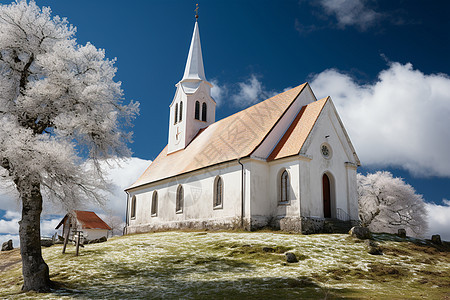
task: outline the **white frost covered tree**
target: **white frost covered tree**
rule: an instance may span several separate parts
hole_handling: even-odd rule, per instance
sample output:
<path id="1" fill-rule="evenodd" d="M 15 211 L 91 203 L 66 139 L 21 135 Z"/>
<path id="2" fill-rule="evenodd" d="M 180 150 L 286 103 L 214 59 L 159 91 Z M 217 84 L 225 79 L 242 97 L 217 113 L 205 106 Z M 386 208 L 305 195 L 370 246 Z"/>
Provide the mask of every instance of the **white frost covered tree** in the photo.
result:
<path id="1" fill-rule="evenodd" d="M 357 175 L 359 203 L 359 215 L 363 225 L 367 227 L 374 232 L 380 232 L 397 233 L 398 229 L 403 228 L 406 230 L 408 235 L 418 237 L 423 236 L 426 232 L 428 227 L 427 218 L 427 212 L 422 195 L 417 194 L 412 186 L 406 183 L 400 178 L 394 178 L 390 172 L 383 171 L 379 171 L 373 174 L 368 174 L 365 176 L 361 174 Z"/>
<path id="2" fill-rule="evenodd" d="M 52 201 L 57 201 L 70 208 L 80 202 L 94 199 L 100 201 L 101 197 L 98 191 L 105 186 L 98 159 L 115 159 L 131 155 L 126 145 L 131 135 L 124 131 L 139 110 L 136 103 L 124 104 L 121 83 L 113 81 L 116 71 L 113 60 L 105 59 L 105 52 L 90 44 L 78 45 L 74 37 L 76 30 L 66 19 L 51 15 L 50 7 L 39 8 L 34 1 L 18 0 L 12 4 L 0 6 L 0 171 L 2 180 L 10 181 L 17 191 L 22 204 L 22 217 L 19 230 L 24 282 L 22 290 L 48 291 L 52 284 L 49 278 L 49 270 L 41 255 L 40 238 L 40 218 L 43 196 Z M 89 171 L 81 166 L 86 159 L 90 162 Z"/>

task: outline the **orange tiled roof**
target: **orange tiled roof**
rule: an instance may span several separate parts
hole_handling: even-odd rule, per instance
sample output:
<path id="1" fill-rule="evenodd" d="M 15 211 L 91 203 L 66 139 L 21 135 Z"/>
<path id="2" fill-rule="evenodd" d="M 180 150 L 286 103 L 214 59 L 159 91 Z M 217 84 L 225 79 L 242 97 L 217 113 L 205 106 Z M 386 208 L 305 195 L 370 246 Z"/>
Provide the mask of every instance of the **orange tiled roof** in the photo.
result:
<path id="1" fill-rule="evenodd" d="M 93 212 L 87 211 L 79 211 L 75 210 L 74 212 L 77 219 L 82 225 L 83 230 L 84 229 L 102 229 L 111 230 L 111 228 L 101 219 Z M 57 226 L 55 229 L 58 229 L 65 221 L 69 216 L 69 214 L 66 214 L 59 224 Z"/>
<path id="2" fill-rule="evenodd" d="M 327 97 L 304 106 L 302 108 L 278 144 L 269 156 L 267 160 L 269 161 L 279 159 L 281 158 L 298 154 L 312 129 L 326 102 L 328 101 L 329 97 Z"/>
<path id="3" fill-rule="evenodd" d="M 228 117 L 214 123 L 198 134 L 196 138 L 183 150 L 167 154 L 167 145 L 147 169 L 129 189 L 160 180 L 203 168 L 220 163 L 240 158 L 249 156 L 262 142 L 307 84 L 306 83 L 301 85 L 266 100 Z"/>

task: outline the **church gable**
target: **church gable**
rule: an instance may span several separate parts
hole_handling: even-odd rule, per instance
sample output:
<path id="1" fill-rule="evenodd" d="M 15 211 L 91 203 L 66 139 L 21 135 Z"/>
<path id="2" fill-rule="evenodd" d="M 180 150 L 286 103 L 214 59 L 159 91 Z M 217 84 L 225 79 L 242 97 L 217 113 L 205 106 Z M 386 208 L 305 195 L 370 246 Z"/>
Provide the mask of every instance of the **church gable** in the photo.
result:
<path id="1" fill-rule="evenodd" d="M 330 158 L 339 151 L 340 159 L 357 166 L 361 165 L 359 159 L 349 138 L 347 133 L 330 97 L 327 97 L 325 102 L 317 119 L 309 134 L 303 144 L 299 153 L 305 155 L 310 156 L 321 155 L 326 157 L 327 150 Z"/>

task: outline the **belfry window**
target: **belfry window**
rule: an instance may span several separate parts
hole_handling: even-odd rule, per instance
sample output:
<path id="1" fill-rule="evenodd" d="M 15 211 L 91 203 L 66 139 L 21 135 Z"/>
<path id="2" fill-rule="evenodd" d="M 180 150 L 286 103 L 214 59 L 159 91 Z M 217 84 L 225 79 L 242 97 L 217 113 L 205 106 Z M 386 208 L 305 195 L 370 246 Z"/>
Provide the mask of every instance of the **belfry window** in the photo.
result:
<path id="1" fill-rule="evenodd" d="M 200 105 L 199 101 L 196 101 L 195 104 L 195 119 L 198 120 L 200 119 Z"/>
<path id="2" fill-rule="evenodd" d="M 151 215 L 152 217 L 157 216 L 158 204 L 158 195 L 157 191 L 154 191 L 153 193 L 151 207 Z"/>
<path id="3" fill-rule="evenodd" d="M 179 119 L 180 123 L 182 121 L 183 107 L 183 103 L 181 100 L 179 110 Z"/>
<path id="4" fill-rule="evenodd" d="M 289 198 L 289 175 L 287 171 L 285 170 L 284 170 L 281 175 L 280 181 L 281 179 L 280 190 L 280 202 L 287 202 Z"/>
<path id="5" fill-rule="evenodd" d="M 181 213 L 183 212 L 184 200 L 184 193 L 182 185 L 179 185 L 177 189 L 176 198 L 176 213 Z"/>
<path id="6" fill-rule="evenodd" d="M 174 124 L 176 124 L 178 121 L 178 102 L 175 106 L 174 120 Z"/>
<path id="7" fill-rule="evenodd" d="M 217 176 L 214 183 L 214 198 L 213 207 L 216 208 L 222 208 L 223 202 L 223 181 L 221 177 L 219 176 Z"/>
<path id="8" fill-rule="evenodd" d="M 205 121 L 206 123 L 207 119 L 207 106 L 205 102 L 202 105 L 202 121 Z"/>

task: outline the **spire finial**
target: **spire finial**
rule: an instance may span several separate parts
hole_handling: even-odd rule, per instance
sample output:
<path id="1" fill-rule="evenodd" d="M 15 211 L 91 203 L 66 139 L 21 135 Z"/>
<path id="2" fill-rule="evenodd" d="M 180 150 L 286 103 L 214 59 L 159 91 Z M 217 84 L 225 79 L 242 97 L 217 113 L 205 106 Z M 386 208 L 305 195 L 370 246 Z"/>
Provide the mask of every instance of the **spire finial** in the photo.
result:
<path id="1" fill-rule="evenodd" d="M 197 20 L 199 16 L 198 15 L 198 11 L 199 7 L 197 3 L 196 5 L 195 14 L 196 12 L 195 16 L 196 20 Z"/>

